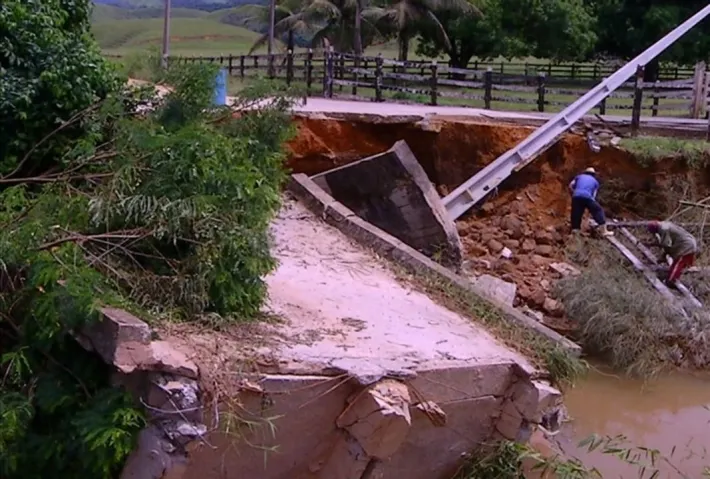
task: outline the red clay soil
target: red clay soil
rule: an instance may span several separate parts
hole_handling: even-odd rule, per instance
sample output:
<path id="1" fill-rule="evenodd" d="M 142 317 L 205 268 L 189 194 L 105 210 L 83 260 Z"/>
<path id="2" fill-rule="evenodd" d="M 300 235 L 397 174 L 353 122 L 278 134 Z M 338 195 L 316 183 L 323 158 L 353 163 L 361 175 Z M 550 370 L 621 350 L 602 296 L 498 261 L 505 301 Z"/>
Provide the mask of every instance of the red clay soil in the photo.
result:
<path id="1" fill-rule="evenodd" d="M 614 195 L 608 195 L 604 205 L 608 214 L 628 218 L 653 211 L 656 203 L 660 212 L 664 193 L 680 177 L 687 183 L 705 183 L 704 178 L 691 178 L 680 162 L 663 162 L 644 168 L 628 153 L 612 147 L 603 147 L 599 154 L 592 153 L 583 136 L 568 134 L 543 156 L 507 180 L 486 201 L 480 209 L 459 221 L 458 226 L 470 268 L 480 273 L 489 273 L 518 285 L 517 304 L 524 303 L 535 309 L 545 311 L 545 322 L 558 329 L 566 329 L 565 323 L 555 319 L 563 316 L 560 306 L 550 298 L 552 284 L 556 278 L 549 266 L 552 262 L 565 261 L 564 246 L 569 230 L 569 212 L 570 200 L 567 185 L 575 175 L 588 166 L 596 167 L 602 182 L 601 198 L 613 188 Z M 401 138 L 406 141 L 442 195 L 454 188 L 530 134 L 534 128 L 439 119 L 424 132 L 415 122 L 387 123 L 320 118 L 298 118 L 298 135 L 290 144 L 289 167 L 295 172 L 313 174 L 385 151 Z M 513 252 L 512 260 L 500 260 L 500 250 L 505 246 Z"/>

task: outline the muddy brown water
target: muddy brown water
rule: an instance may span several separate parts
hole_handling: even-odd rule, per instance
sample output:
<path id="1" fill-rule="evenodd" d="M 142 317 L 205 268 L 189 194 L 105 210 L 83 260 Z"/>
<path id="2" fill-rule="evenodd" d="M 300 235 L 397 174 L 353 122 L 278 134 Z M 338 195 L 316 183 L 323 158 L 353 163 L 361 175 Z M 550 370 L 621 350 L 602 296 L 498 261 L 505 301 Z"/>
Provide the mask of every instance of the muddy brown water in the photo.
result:
<path id="1" fill-rule="evenodd" d="M 645 383 L 620 377 L 602 369 L 597 369 L 590 373 L 586 380 L 565 394 L 565 403 L 572 421 L 567 423 L 557 439 L 564 453 L 581 459 L 588 467 L 595 467 L 605 478 L 620 478 L 639 477 L 639 469 L 611 455 L 578 447 L 579 441 L 593 434 L 613 436 L 620 435 L 627 436 L 628 444 L 660 450 L 674 465 L 663 464 L 660 477 L 669 478 L 685 477 L 701 479 L 704 467 L 710 466 L 710 374 L 696 375 L 677 373 Z M 642 477 L 651 477 L 649 472 Z"/>

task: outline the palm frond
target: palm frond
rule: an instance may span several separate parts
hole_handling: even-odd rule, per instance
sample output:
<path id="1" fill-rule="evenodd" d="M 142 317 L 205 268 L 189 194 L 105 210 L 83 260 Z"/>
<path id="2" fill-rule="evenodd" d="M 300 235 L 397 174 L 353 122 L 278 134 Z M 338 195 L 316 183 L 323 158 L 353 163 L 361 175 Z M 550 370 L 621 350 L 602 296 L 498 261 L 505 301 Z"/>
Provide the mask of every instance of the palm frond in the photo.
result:
<path id="1" fill-rule="evenodd" d="M 435 26 L 437 35 L 439 39 L 444 45 L 446 51 L 449 52 L 451 51 L 451 44 L 445 28 L 439 20 L 435 13 L 429 10 L 427 13 L 426 17 L 429 22 Z"/>
<path id="2" fill-rule="evenodd" d="M 258 38 L 251 47 L 247 54 L 248 55 L 252 55 L 254 51 L 262 47 L 268 43 L 269 36 L 268 33 L 267 33 Z"/>

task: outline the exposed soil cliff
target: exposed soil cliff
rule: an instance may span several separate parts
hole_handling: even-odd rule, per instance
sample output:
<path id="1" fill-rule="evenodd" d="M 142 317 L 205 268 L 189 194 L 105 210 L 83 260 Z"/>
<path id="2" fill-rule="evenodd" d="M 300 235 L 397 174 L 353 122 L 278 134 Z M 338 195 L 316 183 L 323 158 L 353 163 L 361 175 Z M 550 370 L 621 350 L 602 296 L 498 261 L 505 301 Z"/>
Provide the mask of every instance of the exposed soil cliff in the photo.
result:
<path id="1" fill-rule="evenodd" d="M 548 267 L 551 263 L 565 261 L 565 244 L 568 233 L 569 197 L 567 185 L 575 175 L 588 166 L 596 167 L 602 184 L 600 198 L 609 216 L 627 219 L 665 217 L 678 205 L 677 200 L 696 198 L 707 191 L 710 180 L 705 170 L 689 169 L 682 161 L 668 160 L 645 165 L 624 150 L 604 146 L 599 153 L 593 153 L 582 135 L 568 134 L 540 158 L 504 182 L 477 211 L 464 216 L 457 224 L 471 268 L 479 272 L 488 272 L 518 285 L 516 304 L 524 303 L 546 313 L 545 322 L 560 329 L 566 329 L 565 322 L 554 319 L 562 316 L 560 305 L 549 296 L 556 274 Z M 313 174 L 389 149 L 397 139 L 406 141 L 442 195 L 453 189 L 530 134 L 534 128 L 442 118 L 406 118 L 385 120 L 375 117 L 329 118 L 322 116 L 298 118 L 298 135 L 290 144 L 289 167 L 296 172 Z M 505 246 L 513 252 L 512 262 L 500 260 L 500 252 Z"/>

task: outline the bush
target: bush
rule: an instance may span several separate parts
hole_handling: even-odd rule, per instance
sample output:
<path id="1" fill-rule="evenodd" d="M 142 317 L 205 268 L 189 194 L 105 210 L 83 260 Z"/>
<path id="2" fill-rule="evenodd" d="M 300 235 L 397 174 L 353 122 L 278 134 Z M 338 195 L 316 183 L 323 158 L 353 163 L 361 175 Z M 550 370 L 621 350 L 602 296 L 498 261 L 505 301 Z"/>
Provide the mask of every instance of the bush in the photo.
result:
<path id="1" fill-rule="evenodd" d="M 567 316 L 579 325 L 580 340 L 590 352 L 604 356 L 613 367 L 634 375 L 649 376 L 657 373 L 671 360 L 667 339 L 676 333 L 674 326 L 679 314 L 664 301 L 642 276 L 623 263 L 619 252 L 605 242 L 587 241 L 576 246 L 577 250 L 569 253 L 584 252 L 587 265 L 579 276 L 570 276 L 558 281 L 556 294 L 564 304 Z"/>
<path id="2" fill-rule="evenodd" d="M 263 278 L 276 264 L 269 252 L 268 224 L 279 207 L 279 189 L 285 177 L 281 145 L 290 133 L 289 98 L 260 85 L 243 92 L 242 108 L 259 103 L 261 108 L 245 112 L 211 108 L 214 67 L 199 65 L 172 68 L 160 79 L 173 87 L 173 92 L 157 102 L 150 90 L 120 91 L 125 79 L 117 78 L 98 54 L 88 34 L 89 1 L 11 1 L 0 4 L 0 57 L 8 75 L 0 76 L 0 82 L 17 81 L 16 85 L 1 84 L 0 122 L 4 125 L 0 171 L 0 447 L 0 477 L 108 478 L 117 475 L 145 420 L 126 395 L 109 384 L 110 370 L 74 343 L 71 332 L 97 319 L 100 306 L 112 304 L 159 316 L 228 322 L 254 317 L 266 297 Z"/>

